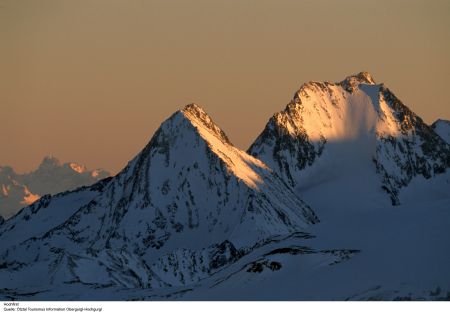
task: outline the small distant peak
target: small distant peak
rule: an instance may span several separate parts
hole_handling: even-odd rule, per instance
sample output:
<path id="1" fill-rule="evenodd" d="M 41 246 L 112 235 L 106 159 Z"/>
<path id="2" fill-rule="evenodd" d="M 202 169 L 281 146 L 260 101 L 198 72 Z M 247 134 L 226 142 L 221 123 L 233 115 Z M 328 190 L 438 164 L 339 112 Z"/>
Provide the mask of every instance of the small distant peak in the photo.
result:
<path id="1" fill-rule="evenodd" d="M 350 92 L 353 92 L 359 85 L 360 84 L 364 84 L 375 85 L 376 83 L 371 74 L 365 71 L 364 71 L 357 74 L 348 76 L 344 80 L 339 83 L 343 88 Z"/>
<path id="2" fill-rule="evenodd" d="M 45 156 L 42 161 L 39 167 L 42 168 L 57 167 L 61 166 L 61 162 L 55 157 L 51 155 L 47 156 Z"/>

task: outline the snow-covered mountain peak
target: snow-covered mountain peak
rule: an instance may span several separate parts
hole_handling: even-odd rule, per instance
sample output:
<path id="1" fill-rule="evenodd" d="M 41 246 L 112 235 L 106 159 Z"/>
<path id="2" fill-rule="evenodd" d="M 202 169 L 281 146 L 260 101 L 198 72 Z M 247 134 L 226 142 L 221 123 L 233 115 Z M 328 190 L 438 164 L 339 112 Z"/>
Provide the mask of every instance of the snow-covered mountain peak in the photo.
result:
<path id="1" fill-rule="evenodd" d="M 202 108 L 195 104 L 189 104 L 185 108 L 174 113 L 171 117 L 161 124 L 160 128 L 156 132 L 150 143 L 153 148 L 158 147 L 170 156 L 177 154 L 180 147 L 184 147 L 184 157 L 188 158 L 194 151 L 189 151 L 188 146 L 194 146 L 194 141 L 197 145 L 201 140 L 207 149 L 207 153 L 218 157 L 227 170 L 232 173 L 241 180 L 249 187 L 258 191 L 263 180 L 258 173 L 258 170 L 268 171 L 267 166 L 262 162 L 249 155 L 245 152 L 233 146 L 223 130 L 213 122 L 211 118 Z"/>
<path id="2" fill-rule="evenodd" d="M 285 200 L 274 189 L 279 189 L 283 194 L 292 192 L 278 177 L 274 176 L 271 170 L 263 163 L 232 145 L 225 134 L 199 106 L 191 104 L 179 111 L 163 122 L 147 145 L 111 183 L 111 188 L 115 189 L 115 194 L 120 194 L 122 199 L 110 199 L 104 203 L 111 203 L 120 200 L 129 212 L 136 210 L 140 219 L 142 209 L 150 210 L 150 216 L 155 216 L 155 230 L 161 228 L 166 232 L 177 233 L 186 230 L 198 229 L 206 234 L 213 233 L 220 237 L 226 234 L 233 240 L 233 244 L 246 244 L 251 241 L 274 233 L 276 228 L 283 233 L 288 228 L 300 228 L 309 223 L 317 222 L 317 218 L 307 206 L 296 198 L 297 204 L 282 204 Z M 287 210 L 291 207 L 301 208 L 299 212 L 291 214 L 290 210 L 275 216 L 275 212 L 265 211 L 266 199 L 270 200 L 277 208 L 280 203 L 280 210 Z M 248 218 L 255 219 L 257 225 L 242 238 L 237 230 L 242 228 L 234 225 L 240 218 L 242 223 L 253 223 Z M 170 235 L 160 239 L 152 237 L 151 244 L 158 247 L 169 239 Z M 265 219 L 273 221 L 269 230 L 263 223 L 259 214 L 263 214 Z M 250 204 L 250 213 L 241 212 Z M 108 204 L 105 208 L 108 212 L 115 209 Z M 229 214 L 225 221 L 218 217 L 224 214 Z M 253 213 L 256 207 L 260 208 L 258 213 Z M 285 223 L 279 216 L 287 217 Z M 129 215 L 127 219 L 136 217 Z M 229 222 L 230 217 L 235 220 Z M 208 237 L 201 240 L 208 241 Z"/>
<path id="3" fill-rule="evenodd" d="M 281 175 L 292 186 L 309 186 L 311 180 L 303 171 L 310 167 L 311 176 L 317 177 L 326 175 L 328 180 L 342 175 L 361 176 L 360 168 L 353 165 L 363 161 L 367 173 L 377 172 L 382 182 L 381 188 L 389 193 L 393 204 L 399 204 L 398 196 L 400 188 L 407 186 L 415 176 L 431 177 L 444 172 L 450 166 L 450 147 L 418 116 L 406 106 L 387 88 L 382 84 L 376 84 L 373 78 L 366 71 L 348 77 L 340 83 L 318 82 L 310 82 L 303 85 L 283 111 L 275 114 L 269 121 L 264 130 L 249 149 L 249 153 L 261 160 Z M 336 169 L 341 169 L 337 174 Z"/>
<path id="4" fill-rule="evenodd" d="M 398 130 L 388 123 L 394 119 L 390 111 L 380 105 L 380 93 L 381 85 L 368 85 L 360 86 L 352 92 L 348 92 L 341 83 L 317 82 L 310 82 L 303 85 L 295 94 L 293 99 L 284 110 L 275 114 L 269 122 L 272 127 L 292 136 L 302 136 L 307 135 L 310 140 L 315 142 L 352 140 L 356 138 L 371 136 L 378 128 L 384 132 L 395 135 Z M 387 123 L 382 125 L 377 118 L 381 111 Z"/>

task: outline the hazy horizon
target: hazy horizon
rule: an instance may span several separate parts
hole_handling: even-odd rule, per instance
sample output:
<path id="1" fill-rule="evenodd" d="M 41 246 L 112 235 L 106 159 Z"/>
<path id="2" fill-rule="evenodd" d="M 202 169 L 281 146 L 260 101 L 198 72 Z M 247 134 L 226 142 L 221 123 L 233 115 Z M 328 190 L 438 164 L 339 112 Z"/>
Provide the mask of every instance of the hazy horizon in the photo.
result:
<path id="1" fill-rule="evenodd" d="M 401 0 L 387 1 L 269 1 L 263 0 L 229 1 L 111 1 L 101 0 L 93 2 L 65 1 L 0 1 L 0 69 L 0 133 L 4 137 L 0 165 L 10 165 L 19 172 L 27 172 L 37 167 L 45 155 L 54 155 L 64 162 L 71 161 L 82 163 L 91 169 L 101 167 L 115 174 L 144 147 L 160 124 L 175 111 L 194 101 L 202 106 L 238 147 L 246 149 L 263 129 L 268 119 L 276 112 L 282 110 L 302 84 L 311 80 L 336 82 L 361 71 L 370 71 L 377 83 L 383 82 L 411 109 L 429 123 L 439 118 L 450 119 L 450 105 L 446 89 L 450 79 L 450 1 Z"/>

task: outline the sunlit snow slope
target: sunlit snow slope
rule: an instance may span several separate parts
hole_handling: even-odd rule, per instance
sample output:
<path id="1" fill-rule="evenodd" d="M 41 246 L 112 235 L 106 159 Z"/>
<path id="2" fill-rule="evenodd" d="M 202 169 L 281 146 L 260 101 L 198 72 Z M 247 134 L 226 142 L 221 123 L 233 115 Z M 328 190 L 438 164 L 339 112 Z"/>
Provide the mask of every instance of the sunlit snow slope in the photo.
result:
<path id="1" fill-rule="evenodd" d="M 300 196 L 319 185 L 320 192 L 331 193 L 345 204 L 357 204 L 361 201 L 383 203 L 387 200 L 380 196 L 384 192 L 393 205 L 398 205 L 401 201 L 401 190 L 407 186 L 416 178 L 430 179 L 445 173 L 450 166 L 450 146 L 415 114 L 411 111 L 387 88 L 382 84 L 376 84 L 373 78 L 365 71 L 337 83 L 319 82 L 310 82 L 303 85 L 296 93 L 293 99 L 282 112 L 275 114 L 269 121 L 264 130 L 249 149 L 249 153 L 263 161 L 299 192 Z"/>

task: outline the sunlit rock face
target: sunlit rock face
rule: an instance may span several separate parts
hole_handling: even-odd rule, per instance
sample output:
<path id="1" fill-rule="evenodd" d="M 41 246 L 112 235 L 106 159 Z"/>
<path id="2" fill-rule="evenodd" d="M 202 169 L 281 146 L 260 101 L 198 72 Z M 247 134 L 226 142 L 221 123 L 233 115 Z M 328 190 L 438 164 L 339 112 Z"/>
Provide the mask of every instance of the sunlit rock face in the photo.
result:
<path id="1" fill-rule="evenodd" d="M 29 173 L 21 174 L 16 173 L 11 167 L 5 166 L 0 166 L 0 213 L 3 217 L 8 218 L 15 214 L 22 208 L 31 204 L 45 194 L 54 194 L 68 190 L 72 190 L 81 186 L 91 185 L 100 180 L 109 176 L 109 173 L 101 169 L 89 170 L 84 166 L 73 162 L 67 163 L 62 163 L 56 158 L 52 156 L 46 156 L 36 170 Z"/>

